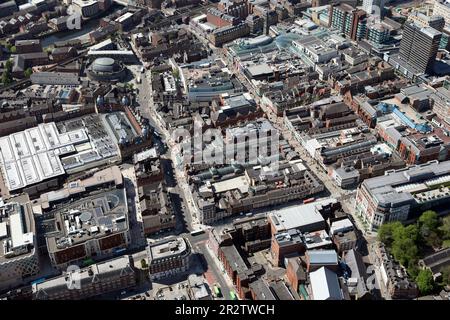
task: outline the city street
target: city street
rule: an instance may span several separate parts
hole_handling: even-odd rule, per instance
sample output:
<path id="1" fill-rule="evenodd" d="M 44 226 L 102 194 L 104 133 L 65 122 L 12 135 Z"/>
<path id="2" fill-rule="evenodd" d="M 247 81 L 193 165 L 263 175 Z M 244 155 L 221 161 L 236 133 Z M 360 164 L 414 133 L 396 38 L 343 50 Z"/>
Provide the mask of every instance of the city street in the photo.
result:
<path id="1" fill-rule="evenodd" d="M 143 226 L 140 206 L 138 197 L 137 196 L 137 185 L 134 167 L 131 165 L 125 163 L 121 165 L 122 176 L 123 175 L 127 192 L 128 204 L 129 210 L 130 226 L 131 244 L 130 248 L 131 250 L 145 247 L 146 243 Z"/>
<path id="2" fill-rule="evenodd" d="M 223 288 L 223 294 L 227 295 L 233 286 L 229 278 L 221 269 L 221 264 L 208 247 L 207 241 L 201 238 L 191 237 L 189 232 L 199 229 L 204 229 L 208 227 L 201 224 L 198 219 L 198 211 L 186 178 L 178 146 L 172 138 L 155 109 L 153 101 L 151 79 L 151 72 L 146 71 L 141 76 L 141 83 L 136 84 L 139 92 L 137 109 L 142 117 L 149 120 L 148 122 L 167 145 L 168 149 L 161 157 L 165 178 L 177 218 L 176 234 L 188 237 L 196 251 L 202 254 L 206 262 L 207 270 L 204 274 L 211 286 L 216 282 Z M 320 166 L 285 126 L 282 117 L 278 117 L 271 109 L 261 103 L 260 98 L 254 91 L 252 86 L 242 74 L 230 67 L 230 71 L 241 81 L 264 111 L 268 119 L 299 155 L 306 165 L 323 183 L 326 189 L 320 196 L 331 196 L 340 201 L 345 211 L 351 214 L 358 229 L 365 234 L 365 229 L 360 218 L 354 214 L 354 201 L 356 190 L 345 190 L 337 186 L 325 169 Z M 213 57 L 221 57 L 225 63 L 226 60 L 221 49 L 211 47 Z M 221 227 L 231 223 L 235 217 L 217 223 L 216 226 Z M 368 248 L 370 253 L 371 244 L 375 239 L 372 235 L 367 235 Z M 170 232 L 165 232 L 151 238 L 163 237 Z"/>
<path id="3" fill-rule="evenodd" d="M 139 105 L 137 108 L 140 112 L 141 116 L 148 119 L 149 123 L 160 136 L 162 136 L 168 147 L 168 149 L 166 153 L 162 155 L 162 159 L 170 159 L 173 164 L 173 171 L 176 184 L 170 183 L 169 186 L 173 187 L 172 191 L 181 200 L 179 211 L 183 211 L 188 230 L 204 229 L 206 227 L 199 223 L 198 216 L 198 210 L 195 205 L 182 165 L 177 157 L 180 154 L 175 143 L 167 129 L 163 125 L 155 110 L 153 101 L 151 81 L 151 71 L 146 71 L 142 77 L 142 81 L 141 84 L 137 84 L 139 91 L 138 101 Z M 189 210 L 181 209 L 181 205 L 188 209 Z M 173 176 L 170 178 L 173 183 Z"/>
<path id="4" fill-rule="evenodd" d="M 191 258 L 191 266 L 188 271 L 178 276 L 150 283 L 141 283 L 138 289 L 128 292 L 120 298 L 123 299 L 133 299 L 131 297 L 143 295 L 147 292 L 148 296 L 153 297 L 155 296 L 157 291 L 162 287 L 179 283 L 186 280 L 189 275 L 194 273 L 203 275 L 212 292 L 215 284 L 219 285 L 223 294 L 223 298 L 229 297 L 230 291 L 233 290 L 233 285 L 231 281 L 223 270 L 220 263 L 209 248 L 208 243 L 208 234 L 207 232 L 194 236 L 189 233 L 179 234 L 190 242 L 194 252 Z M 140 261 L 144 259 L 148 260 L 148 254 L 146 250 L 142 250 L 133 254 L 132 255 L 136 267 L 140 268 Z M 165 237 L 165 234 L 161 234 L 154 238 L 154 241 Z"/>

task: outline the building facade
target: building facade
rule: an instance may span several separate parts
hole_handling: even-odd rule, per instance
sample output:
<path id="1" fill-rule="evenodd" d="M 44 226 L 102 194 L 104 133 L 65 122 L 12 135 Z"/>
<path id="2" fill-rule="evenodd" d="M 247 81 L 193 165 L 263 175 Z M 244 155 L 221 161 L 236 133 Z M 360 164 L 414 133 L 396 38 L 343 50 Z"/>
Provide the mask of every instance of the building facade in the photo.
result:
<path id="1" fill-rule="evenodd" d="M 400 45 L 400 59 L 406 62 L 418 73 L 430 73 L 432 72 L 442 34 L 438 31 L 430 27 L 423 28 L 414 23 L 408 22 L 405 25 L 402 38 Z"/>
<path id="2" fill-rule="evenodd" d="M 78 269 L 73 272 L 69 272 L 58 277 L 39 283 L 33 284 L 32 289 L 33 295 L 33 299 L 38 300 L 78 300 L 85 299 L 120 290 L 136 286 L 136 276 L 130 261 L 130 256 L 125 256 L 89 266 L 88 268 Z"/>

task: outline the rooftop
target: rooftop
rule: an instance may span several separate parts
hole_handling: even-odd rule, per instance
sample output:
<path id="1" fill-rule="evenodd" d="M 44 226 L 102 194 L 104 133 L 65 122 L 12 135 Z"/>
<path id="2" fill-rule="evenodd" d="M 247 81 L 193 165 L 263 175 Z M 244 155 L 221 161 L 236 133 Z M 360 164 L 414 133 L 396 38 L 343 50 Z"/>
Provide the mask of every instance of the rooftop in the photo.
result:
<path id="1" fill-rule="evenodd" d="M 185 254 L 190 252 L 189 244 L 188 244 L 187 240 L 181 237 L 176 238 L 172 236 L 171 238 L 159 241 L 149 244 L 149 251 L 148 249 L 149 255 L 150 263 L 156 260 L 168 258 L 175 256 L 181 256 Z"/>
<path id="2" fill-rule="evenodd" d="M 70 202 L 72 198 L 80 197 L 88 191 L 88 190 L 99 187 L 103 185 L 111 184 L 115 186 L 120 186 L 123 182 L 123 178 L 120 169 L 116 165 L 96 172 L 92 175 L 86 178 L 71 181 L 65 184 L 64 187 L 56 191 L 52 191 L 40 194 L 39 204 L 43 210 L 47 210 L 51 208 L 53 204 L 63 201 Z"/>
<path id="3" fill-rule="evenodd" d="M 306 253 L 309 259 L 309 263 L 311 264 L 326 265 L 337 265 L 338 263 L 338 256 L 335 250 L 308 250 Z"/>
<path id="4" fill-rule="evenodd" d="M 248 268 L 242 257 L 234 245 L 230 245 L 232 246 L 224 246 L 220 248 L 223 252 L 228 262 L 230 263 L 232 270 L 238 272 L 236 273 L 244 272 L 249 269 Z"/>
<path id="5" fill-rule="evenodd" d="M 319 200 L 311 203 L 293 206 L 291 206 L 273 211 L 268 213 L 268 217 L 272 222 L 277 232 L 298 228 L 303 226 L 324 223 L 324 220 L 317 208 L 326 205 L 337 202 L 332 198 L 327 198 L 329 199 Z"/>
<path id="6" fill-rule="evenodd" d="M 99 115 L 95 114 L 59 123 L 43 123 L 35 127 L 0 138 L 0 165 L 6 187 L 11 191 L 17 190 L 46 180 L 60 176 L 68 172 L 80 171 L 105 159 L 118 156 L 118 149 L 105 130 Z"/>
<path id="7" fill-rule="evenodd" d="M 310 278 L 311 288 L 314 300 L 342 300 L 343 298 L 337 275 L 332 271 L 324 267 L 310 273 Z"/>
<path id="8" fill-rule="evenodd" d="M 73 202 L 56 210 L 54 219 L 52 220 L 54 224 L 54 231 L 47 233 L 47 242 L 48 250 L 52 252 L 58 251 L 93 238 L 101 238 L 107 235 L 123 232 L 129 228 L 127 199 L 125 189 L 112 189 L 102 193 L 84 198 L 80 200 Z"/>
<path id="9" fill-rule="evenodd" d="M 19 196 L 21 197 L 12 198 L 6 203 L 0 200 L 0 264 L 27 254 L 32 254 L 34 251 L 36 236 L 33 215 L 27 196 Z"/>
<path id="10" fill-rule="evenodd" d="M 363 184 L 382 207 L 394 203 L 405 203 L 415 201 L 423 201 L 427 195 L 423 192 L 427 192 L 434 187 L 444 183 L 450 179 L 450 161 L 438 162 L 434 160 L 424 164 L 413 166 L 404 169 L 387 171 L 385 175 L 364 180 Z"/>
<path id="11" fill-rule="evenodd" d="M 53 291 L 60 292 L 66 290 L 76 280 L 81 281 L 78 283 L 82 286 L 94 282 L 107 282 L 116 277 L 127 274 L 135 274 L 131 266 L 131 265 L 129 256 L 123 256 L 111 260 L 95 264 L 83 269 L 77 270 L 71 273 L 67 273 L 55 278 L 50 279 L 41 283 L 34 284 L 32 288 L 34 294 L 36 294 L 38 299 L 41 297 L 45 298 L 46 295 L 50 295 Z"/>

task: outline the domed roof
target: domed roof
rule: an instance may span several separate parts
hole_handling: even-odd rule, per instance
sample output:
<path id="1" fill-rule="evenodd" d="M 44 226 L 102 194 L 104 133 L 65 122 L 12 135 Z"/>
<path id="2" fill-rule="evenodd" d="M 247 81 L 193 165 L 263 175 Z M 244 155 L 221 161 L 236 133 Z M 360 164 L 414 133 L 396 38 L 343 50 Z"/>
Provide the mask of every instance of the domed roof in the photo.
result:
<path id="1" fill-rule="evenodd" d="M 93 71 L 98 72 L 113 72 L 118 71 L 119 67 L 117 63 L 114 59 L 106 57 L 101 57 L 103 58 L 98 58 L 93 62 L 92 67 Z"/>

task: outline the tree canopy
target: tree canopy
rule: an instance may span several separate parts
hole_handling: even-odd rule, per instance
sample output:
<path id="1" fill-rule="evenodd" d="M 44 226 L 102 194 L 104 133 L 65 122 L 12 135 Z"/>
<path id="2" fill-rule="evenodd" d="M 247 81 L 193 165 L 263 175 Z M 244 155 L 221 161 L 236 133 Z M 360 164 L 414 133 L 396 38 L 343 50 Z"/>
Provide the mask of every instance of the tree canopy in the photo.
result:
<path id="1" fill-rule="evenodd" d="M 426 245 L 433 247 L 440 247 L 442 243 L 442 240 L 440 236 L 440 232 L 439 228 L 440 224 L 439 218 L 436 212 L 429 210 L 423 213 L 418 220 L 418 223 L 420 234 Z"/>
<path id="2" fill-rule="evenodd" d="M 450 285 L 450 266 L 447 266 L 442 269 L 441 268 L 442 280 L 442 284 L 445 285 Z"/>
<path id="3" fill-rule="evenodd" d="M 418 275 L 416 278 L 416 282 L 419 289 L 420 293 L 424 295 L 428 294 L 433 291 L 434 287 L 434 282 L 433 275 L 431 271 L 427 269 L 423 269 L 421 270 L 420 270 Z"/>
<path id="4" fill-rule="evenodd" d="M 11 83 L 12 81 L 12 77 L 10 72 L 11 71 L 5 70 L 2 75 L 1 78 L 1 82 L 5 85 L 7 85 Z"/>
<path id="5" fill-rule="evenodd" d="M 10 59 L 6 61 L 5 64 L 5 68 L 10 72 L 12 71 L 13 63 L 11 59 Z"/>
<path id="6" fill-rule="evenodd" d="M 399 222 L 398 221 L 384 224 L 379 228 L 378 233 L 378 239 L 379 241 L 384 243 L 385 245 L 389 247 L 391 246 L 393 241 L 394 241 L 394 230 L 399 229 L 397 228 L 401 228 L 404 226 Z"/>
<path id="7" fill-rule="evenodd" d="M 446 247 L 450 247 L 450 216 L 448 216 L 444 218 L 443 217 L 442 224 L 439 228 L 439 230 L 441 234 L 441 238 L 443 241 L 443 246 Z"/>
<path id="8" fill-rule="evenodd" d="M 27 68 L 24 72 L 25 77 L 28 77 L 26 78 L 30 77 L 33 73 L 32 69 L 31 68 Z"/>

